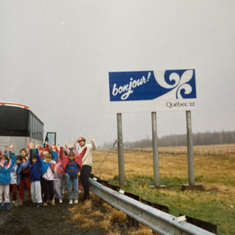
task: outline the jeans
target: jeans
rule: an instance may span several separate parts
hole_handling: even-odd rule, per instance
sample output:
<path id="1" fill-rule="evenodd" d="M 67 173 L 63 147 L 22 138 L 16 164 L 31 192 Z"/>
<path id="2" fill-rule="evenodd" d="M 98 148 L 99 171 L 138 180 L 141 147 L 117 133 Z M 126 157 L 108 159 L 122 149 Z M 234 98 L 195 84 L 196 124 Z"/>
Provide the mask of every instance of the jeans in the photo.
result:
<path id="1" fill-rule="evenodd" d="M 65 174 L 59 179 L 61 179 L 60 188 L 61 197 L 64 198 L 64 194 L 67 184 L 67 182 Z"/>
<path id="2" fill-rule="evenodd" d="M 79 196 L 78 189 L 78 177 L 74 178 L 76 179 L 71 179 L 68 173 L 65 174 L 65 175 L 67 183 L 68 192 L 69 196 L 69 200 L 73 199 L 78 200 Z"/>

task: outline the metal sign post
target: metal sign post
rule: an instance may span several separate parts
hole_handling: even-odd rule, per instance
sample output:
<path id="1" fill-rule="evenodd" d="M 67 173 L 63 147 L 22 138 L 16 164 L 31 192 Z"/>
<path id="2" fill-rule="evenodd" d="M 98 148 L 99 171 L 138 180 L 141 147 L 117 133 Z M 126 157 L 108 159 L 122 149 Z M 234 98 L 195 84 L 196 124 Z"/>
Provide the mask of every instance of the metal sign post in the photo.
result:
<path id="1" fill-rule="evenodd" d="M 191 113 L 191 111 L 186 111 L 186 116 L 187 134 L 187 150 L 188 166 L 188 170 L 189 184 L 183 184 L 182 187 L 183 190 L 189 189 L 193 190 L 194 189 L 202 189 L 202 185 L 200 184 L 195 184 L 194 169 L 194 160 L 193 147 L 192 130 Z"/>
<path id="2" fill-rule="evenodd" d="M 123 143 L 122 126 L 122 115 L 121 113 L 117 113 L 117 123 L 118 145 L 118 157 L 119 175 L 119 184 L 120 186 L 124 185 L 125 181 L 124 168 L 124 152 Z"/>
<path id="3" fill-rule="evenodd" d="M 186 111 L 186 115 L 187 131 L 187 149 L 188 165 L 188 169 L 189 185 L 193 185 L 195 184 L 194 173 L 194 162 L 193 147 L 192 132 L 191 115 L 191 111 Z"/>
<path id="4" fill-rule="evenodd" d="M 157 125 L 156 116 L 156 112 L 152 112 L 151 114 L 152 122 L 152 138 L 153 156 L 153 161 L 154 179 L 154 185 L 155 187 L 159 187 L 160 185 L 160 181 L 159 164 L 158 148 L 157 141 Z"/>
<path id="5" fill-rule="evenodd" d="M 157 138 L 157 123 L 156 112 L 151 112 L 152 128 L 152 139 L 153 157 L 153 162 L 154 180 L 154 185 L 149 187 L 167 187 L 164 185 L 160 185 L 160 178 L 159 161 L 158 149 Z"/>

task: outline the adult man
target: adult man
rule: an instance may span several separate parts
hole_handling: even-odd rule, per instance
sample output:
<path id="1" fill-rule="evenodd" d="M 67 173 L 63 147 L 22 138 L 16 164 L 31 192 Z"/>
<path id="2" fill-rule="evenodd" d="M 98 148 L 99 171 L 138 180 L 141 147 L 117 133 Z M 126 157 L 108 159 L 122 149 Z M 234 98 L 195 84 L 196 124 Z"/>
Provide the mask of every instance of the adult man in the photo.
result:
<path id="1" fill-rule="evenodd" d="M 87 147 L 87 150 L 82 160 L 82 167 L 81 176 L 80 174 L 81 181 L 84 191 L 83 200 L 90 199 L 89 190 L 89 180 L 90 174 L 92 170 L 92 150 L 93 152 L 96 148 L 96 144 L 94 138 L 95 137 L 89 137 L 91 144 L 86 144 L 86 139 L 82 137 L 79 137 L 77 140 L 81 148 L 79 150 L 79 154 L 82 152 L 83 148 Z"/>

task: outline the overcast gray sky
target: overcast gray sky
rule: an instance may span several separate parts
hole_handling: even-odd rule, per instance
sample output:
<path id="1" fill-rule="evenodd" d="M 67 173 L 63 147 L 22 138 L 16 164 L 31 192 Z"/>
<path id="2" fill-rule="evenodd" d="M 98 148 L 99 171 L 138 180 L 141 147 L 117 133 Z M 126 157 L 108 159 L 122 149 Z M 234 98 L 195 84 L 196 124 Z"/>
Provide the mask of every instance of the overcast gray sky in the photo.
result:
<path id="1" fill-rule="evenodd" d="M 234 131 L 235 127 L 235 89 L 235 0 L 198 0 L 194 1 L 182 0 L 114 0 L 63 0 L 0 0 L 0 78 L 1 84 L 0 101 L 11 101 L 27 105 L 45 123 L 45 131 L 56 131 L 59 144 L 69 143 L 72 139 L 82 136 L 87 137 L 94 136 L 99 146 L 106 142 L 113 142 L 117 135 L 116 114 L 110 113 L 108 72 L 119 71 L 132 71 L 178 69 L 196 69 L 197 103 L 198 109 L 192 112 L 192 127 L 193 133 L 210 131 Z M 148 137 L 151 138 L 151 113 L 123 113 L 123 135 L 124 141 L 133 141 Z M 176 112 L 157 112 L 158 136 L 186 133 L 185 110 Z"/>

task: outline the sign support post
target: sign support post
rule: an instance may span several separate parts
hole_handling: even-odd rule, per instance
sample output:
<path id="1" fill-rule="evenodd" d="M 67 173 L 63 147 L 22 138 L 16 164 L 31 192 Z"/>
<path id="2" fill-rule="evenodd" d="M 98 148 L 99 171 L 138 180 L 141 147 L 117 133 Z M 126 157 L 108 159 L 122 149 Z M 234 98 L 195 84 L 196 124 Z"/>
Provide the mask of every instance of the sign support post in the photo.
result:
<path id="1" fill-rule="evenodd" d="M 191 113 L 192 112 L 188 110 L 187 112 L 186 110 L 186 116 L 187 134 L 187 150 L 188 166 L 188 170 L 189 184 L 183 184 L 182 186 L 182 190 L 189 189 L 193 190 L 194 189 L 202 189 L 202 185 L 200 184 L 195 184 L 194 169 L 194 161 L 193 148 L 192 131 Z"/>
<path id="2" fill-rule="evenodd" d="M 153 156 L 153 161 L 154 179 L 154 185 L 155 187 L 159 187 L 160 185 L 160 181 L 159 164 L 158 148 L 157 139 L 157 127 L 156 116 L 156 112 L 152 112 L 151 114 L 152 122 L 152 138 Z"/>
<path id="3" fill-rule="evenodd" d="M 186 111 L 186 115 L 187 131 L 187 148 L 188 166 L 188 171 L 189 181 L 189 185 L 193 185 L 195 184 L 194 173 L 194 162 L 193 147 L 192 132 L 191 115 L 191 111 Z"/>
<path id="4" fill-rule="evenodd" d="M 153 162 L 154 180 L 154 185 L 149 187 L 167 187 L 163 185 L 160 185 L 160 179 L 159 162 L 158 148 L 157 139 L 157 117 L 156 112 L 151 112 L 152 128 L 152 139 L 153 157 Z"/>
<path id="5" fill-rule="evenodd" d="M 122 127 L 122 115 L 121 113 L 117 113 L 117 124 L 118 142 L 118 157 L 119 175 L 119 184 L 120 186 L 124 185 L 125 181 L 124 168 L 124 151 L 123 144 Z"/>

